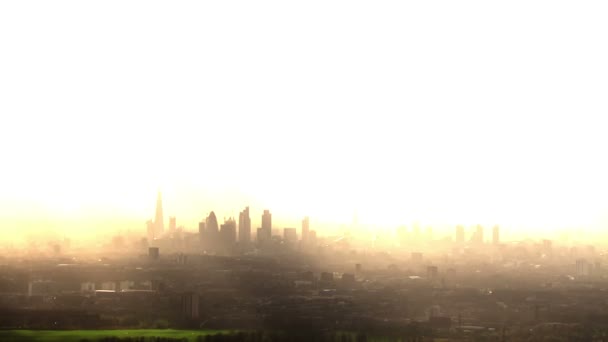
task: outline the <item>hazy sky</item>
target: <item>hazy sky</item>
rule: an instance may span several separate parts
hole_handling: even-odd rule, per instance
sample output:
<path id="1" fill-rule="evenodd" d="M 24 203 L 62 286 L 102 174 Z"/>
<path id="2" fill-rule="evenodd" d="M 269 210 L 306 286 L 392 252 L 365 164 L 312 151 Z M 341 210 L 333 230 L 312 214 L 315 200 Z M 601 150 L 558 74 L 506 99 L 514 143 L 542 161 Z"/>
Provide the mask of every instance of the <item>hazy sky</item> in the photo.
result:
<path id="1" fill-rule="evenodd" d="M 418 220 L 429 224 L 490 223 L 541 231 L 577 227 L 599 230 L 608 228 L 608 122 L 608 5 L 603 1 L 322 1 L 163 1 L 1 1 L 0 6 L 0 226 L 5 237 L 43 227 L 59 231 L 84 232 L 116 229 L 144 229 L 144 222 L 153 216 L 156 192 L 160 187 L 165 197 L 165 215 L 177 215 L 179 223 L 192 228 L 212 209 L 220 216 L 236 215 L 244 205 L 252 206 L 253 225 L 259 225 L 259 211 L 269 207 L 281 224 L 296 226 L 303 215 L 311 215 L 313 222 L 350 222 L 356 210 L 361 222 L 376 222 L 390 227 Z"/>

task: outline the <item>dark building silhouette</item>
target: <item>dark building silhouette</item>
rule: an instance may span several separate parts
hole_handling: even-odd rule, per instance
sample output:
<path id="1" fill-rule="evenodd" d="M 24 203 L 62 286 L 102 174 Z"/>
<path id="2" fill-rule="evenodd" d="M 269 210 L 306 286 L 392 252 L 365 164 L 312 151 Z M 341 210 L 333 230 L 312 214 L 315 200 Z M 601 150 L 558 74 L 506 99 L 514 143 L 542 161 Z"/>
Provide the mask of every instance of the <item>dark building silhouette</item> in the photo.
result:
<path id="1" fill-rule="evenodd" d="M 270 241 L 272 236 L 272 216 L 269 210 L 264 210 L 262 217 L 262 225 L 261 229 L 258 229 L 258 241 L 262 242 L 266 241 Z"/>
<path id="2" fill-rule="evenodd" d="M 320 281 L 323 282 L 333 282 L 334 280 L 334 274 L 330 272 L 322 272 L 320 276 Z"/>
<path id="3" fill-rule="evenodd" d="M 158 260 L 160 256 L 158 247 L 149 247 L 148 251 L 148 255 L 150 260 Z"/>
<path id="4" fill-rule="evenodd" d="M 232 218 L 227 219 L 229 220 L 225 220 L 224 224 L 222 224 L 219 233 L 221 246 L 225 249 L 229 249 L 233 247 L 236 243 L 237 236 L 236 227 L 236 221 Z"/>
<path id="5" fill-rule="evenodd" d="M 249 211 L 249 207 L 247 207 L 239 214 L 238 229 L 238 239 L 240 244 L 244 245 L 248 245 L 251 241 L 251 221 Z"/>
<path id="6" fill-rule="evenodd" d="M 217 250 L 219 241 L 219 229 L 217 219 L 215 214 L 212 210 L 207 218 L 206 218 L 204 226 L 204 232 L 202 237 L 203 247 L 209 250 Z"/>
<path id="7" fill-rule="evenodd" d="M 206 231 L 209 233 L 217 233 L 219 232 L 219 228 L 217 220 L 215 213 L 211 211 L 205 222 Z"/>
<path id="8" fill-rule="evenodd" d="M 182 313 L 186 319 L 197 319 L 199 316 L 199 298 L 198 294 L 194 293 L 185 293 L 182 297 Z"/>

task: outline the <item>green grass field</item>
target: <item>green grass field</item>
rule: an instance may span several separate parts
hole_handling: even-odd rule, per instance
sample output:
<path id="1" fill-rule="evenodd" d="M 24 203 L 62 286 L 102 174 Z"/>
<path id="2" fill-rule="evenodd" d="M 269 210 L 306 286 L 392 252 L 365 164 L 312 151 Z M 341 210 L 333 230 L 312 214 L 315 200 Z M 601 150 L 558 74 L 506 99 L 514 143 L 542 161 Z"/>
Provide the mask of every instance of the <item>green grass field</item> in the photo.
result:
<path id="1" fill-rule="evenodd" d="M 230 331 L 212 330 L 184 330 L 162 329 L 129 329 L 125 330 L 0 330 L 0 341 L 5 342 L 37 341 L 48 342 L 78 342 L 83 339 L 87 339 L 91 341 L 96 341 L 101 338 L 106 337 L 159 337 L 188 338 L 188 341 L 196 341 L 197 336 L 219 333 L 227 333 Z"/>

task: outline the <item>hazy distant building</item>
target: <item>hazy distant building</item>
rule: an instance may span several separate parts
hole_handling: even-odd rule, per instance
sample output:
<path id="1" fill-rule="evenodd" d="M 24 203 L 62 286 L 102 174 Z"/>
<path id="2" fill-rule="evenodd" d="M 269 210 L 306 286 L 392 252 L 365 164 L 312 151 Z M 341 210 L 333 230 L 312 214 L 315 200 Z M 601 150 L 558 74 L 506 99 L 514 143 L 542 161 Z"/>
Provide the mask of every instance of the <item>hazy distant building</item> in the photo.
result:
<path id="1" fill-rule="evenodd" d="M 202 247 L 206 250 L 216 251 L 219 247 L 219 242 L 220 238 L 218 222 L 215 214 L 212 210 L 204 221 L 199 223 L 199 231 Z"/>
<path id="2" fill-rule="evenodd" d="M 206 230 L 206 225 L 205 221 L 200 221 L 198 225 L 199 238 L 201 241 L 205 238 L 204 237 Z"/>
<path id="3" fill-rule="evenodd" d="M 156 209 L 154 223 L 154 237 L 157 238 L 161 236 L 163 234 L 164 230 L 164 225 L 163 212 L 162 201 L 161 192 L 159 191 L 158 193 L 156 205 Z"/>
<path id="4" fill-rule="evenodd" d="M 494 245 L 498 245 L 500 242 L 500 227 L 497 225 L 496 224 L 493 228 L 492 237 L 492 242 Z"/>
<path id="5" fill-rule="evenodd" d="M 259 227 L 258 227 L 256 231 L 256 239 L 258 243 L 262 243 L 266 241 L 267 241 L 267 237 L 263 229 Z"/>
<path id="6" fill-rule="evenodd" d="M 423 253 L 419 252 L 412 252 L 411 254 L 411 258 L 412 262 L 416 262 L 417 263 L 422 262 L 423 258 Z"/>
<path id="7" fill-rule="evenodd" d="M 262 242 L 265 241 L 270 241 L 272 236 L 272 216 L 269 210 L 264 210 L 262 217 L 262 226 L 258 231 L 258 241 Z"/>
<path id="8" fill-rule="evenodd" d="M 251 241 L 251 221 L 249 211 L 249 207 L 247 207 L 242 211 L 241 211 L 239 215 L 238 228 L 238 239 L 240 244 L 244 245 L 248 245 Z"/>
<path id="9" fill-rule="evenodd" d="M 309 218 L 307 215 L 302 221 L 302 229 L 301 234 L 302 234 L 301 238 L 302 242 L 306 243 L 308 242 L 309 232 Z"/>
<path id="10" fill-rule="evenodd" d="M 473 243 L 479 244 L 483 244 L 484 240 L 484 233 L 483 228 L 481 225 L 477 225 L 474 233 L 471 240 L 472 240 Z"/>
<path id="11" fill-rule="evenodd" d="M 464 243 L 465 239 L 465 231 L 464 226 L 460 225 L 459 224 L 456 228 L 456 242 L 460 244 Z"/>
<path id="12" fill-rule="evenodd" d="M 577 259 L 575 264 L 576 270 L 576 274 L 579 276 L 589 276 L 591 273 L 591 264 L 589 263 L 584 259 Z"/>
<path id="13" fill-rule="evenodd" d="M 148 251 L 148 255 L 150 260 L 158 260 L 160 255 L 159 252 L 159 248 L 157 247 L 149 247 Z"/>
<path id="14" fill-rule="evenodd" d="M 296 228 L 284 228 L 284 231 L 283 238 L 286 243 L 291 243 L 295 244 L 297 241 L 297 232 Z"/>
<path id="15" fill-rule="evenodd" d="M 175 216 L 171 216 L 170 218 L 169 216 L 169 232 L 174 233 L 177 227 L 176 224 L 176 218 Z"/>
<path id="16" fill-rule="evenodd" d="M 199 298 L 198 294 L 194 293 L 187 293 L 182 296 L 182 312 L 184 316 L 188 319 L 197 319 L 199 316 Z"/>
<path id="17" fill-rule="evenodd" d="M 317 235 L 315 230 L 310 230 L 308 236 L 308 244 L 312 246 L 316 245 L 317 239 Z"/>
<path id="18" fill-rule="evenodd" d="M 320 281 L 323 282 L 333 282 L 334 280 L 334 274 L 329 272 L 322 272 L 320 275 Z"/>
<path id="19" fill-rule="evenodd" d="M 229 220 L 225 220 L 224 224 L 222 224 L 219 234 L 222 247 L 230 249 L 229 248 L 233 247 L 236 243 L 237 236 L 236 227 L 236 221 L 232 218 L 227 219 Z"/>
<path id="20" fill-rule="evenodd" d="M 219 228 L 217 219 L 215 213 L 211 211 L 205 222 L 205 228 L 207 233 L 216 234 L 219 232 Z"/>

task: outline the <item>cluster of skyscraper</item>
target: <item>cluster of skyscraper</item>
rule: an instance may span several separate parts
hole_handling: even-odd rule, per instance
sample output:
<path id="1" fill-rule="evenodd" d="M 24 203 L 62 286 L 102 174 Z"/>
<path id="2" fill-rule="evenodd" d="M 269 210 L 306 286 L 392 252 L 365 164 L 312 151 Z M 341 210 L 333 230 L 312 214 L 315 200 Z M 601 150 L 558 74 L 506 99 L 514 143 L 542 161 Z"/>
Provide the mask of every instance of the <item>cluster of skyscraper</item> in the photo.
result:
<path id="1" fill-rule="evenodd" d="M 198 228 L 199 236 L 203 249 L 228 252 L 237 247 L 249 247 L 252 243 L 252 230 L 249 206 L 239 213 L 238 222 L 232 217 L 224 220 L 223 224 L 219 225 L 216 215 L 212 210 L 204 221 L 200 222 Z M 159 192 L 157 197 L 155 219 L 147 221 L 147 231 L 149 240 L 159 239 L 164 233 L 163 212 L 161 193 Z M 259 246 L 269 245 L 273 240 L 272 229 L 272 215 L 269 210 L 264 210 L 261 219 L 261 227 L 257 228 L 256 241 Z M 310 229 L 309 217 L 303 217 L 301 231 L 301 244 L 310 244 L 316 242 L 316 232 Z M 411 238 L 417 239 L 421 231 L 416 223 L 413 228 L 413 236 L 409 236 L 404 226 L 397 230 L 398 235 L 402 242 L 411 242 Z M 289 243 L 296 243 L 298 239 L 296 228 L 283 228 L 282 242 Z M 484 230 L 481 225 L 477 225 L 470 239 L 471 244 L 484 244 Z M 455 233 L 455 242 L 461 244 L 466 243 L 465 226 L 457 225 Z M 496 245 L 500 244 L 500 227 L 495 225 L 492 232 L 492 243 Z M 176 229 L 176 217 L 169 217 L 169 234 L 174 233 Z M 427 231 L 428 238 L 432 238 L 432 229 L 428 226 Z"/>
<path id="2" fill-rule="evenodd" d="M 238 223 L 232 218 L 225 219 L 223 225 L 218 225 L 217 218 L 213 211 L 209 214 L 205 220 L 199 223 L 199 236 L 204 249 L 213 251 L 230 252 L 235 248 L 248 248 L 252 243 L 252 233 L 250 213 L 249 207 L 247 207 L 239 213 Z M 261 219 L 261 227 L 257 228 L 256 237 L 256 241 L 259 246 L 269 245 L 273 241 L 272 228 L 272 215 L 269 210 L 264 210 Z M 316 239 L 316 232 L 309 229 L 309 218 L 305 217 L 302 221 L 302 235 L 301 239 L 304 244 Z M 287 243 L 297 243 L 298 237 L 296 228 L 283 228 L 282 242 Z"/>
<path id="3" fill-rule="evenodd" d="M 212 251 L 231 252 L 237 247 L 248 247 L 252 245 L 252 230 L 249 206 L 239 213 L 238 222 L 232 217 L 228 218 L 220 225 L 215 213 L 213 211 L 198 225 L 199 238 L 204 249 Z M 161 194 L 159 191 L 156 203 L 155 219 L 147 221 L 147 229 L 148 241 L 157 240 L 164 236 L 172 236 L 177 230 L 175 217 L 169 217 L 169 230 L 165 233 L 163 217 L 163 210 Z M 270 244 L 273 240 L 272 229 L 272 215 L 269 210 L 264 210 L 261 220 L 261 227 L 257 229 L 256 243 L 261 246 Z M 302 234 L 301 239 L 303 243 L 308 243 L 316 240 L 316 235 L 315 231 L 311 231 L 309 225 L 309 218 L 305 217 L 302 221 Z M 290 243 L 294 243 L 298 241 L 298 237 L 296 228 L 283 228 L 283 238 L 277 237 L 281 242 Z"/>
<path id="4" fill-rule="evenodd" d="M 481 225 L 477 225 L 473 233 L 470 241 L 473 243 L 480 244 L 484 243 L 484 230 Z M 456 228 L 456 242 L 461 244 L 465 242 L 465 227 L 459 224 Z M 492 243 L 496 245 L 500 243 L 500 228 L 498 225 L 494 225 L 492 232 Z"/>

